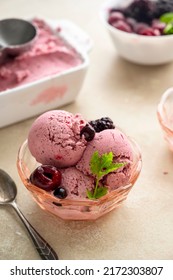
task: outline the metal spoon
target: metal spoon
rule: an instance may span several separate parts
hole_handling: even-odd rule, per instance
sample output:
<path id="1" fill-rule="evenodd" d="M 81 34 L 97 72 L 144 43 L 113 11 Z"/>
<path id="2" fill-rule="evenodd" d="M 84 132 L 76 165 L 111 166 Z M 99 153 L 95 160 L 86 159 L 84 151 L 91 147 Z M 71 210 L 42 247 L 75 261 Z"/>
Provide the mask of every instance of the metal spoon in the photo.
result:
<path id="1" fill-rule="evenodd" d="M 27 220 L 19 209 L 15 201 L 16 196 L 17 194 L 17 190 L 16 185 L 12 178 L 4 171 L 0 168 L 0 205 L 11 205 L 15 210 L 23 223 L 28 231 L 32 239 L 36 249 L 43 260 L 57 260 L 58 258 L 57 254 L 55 252 L 51 247 L 40 235 L 31 225 Z"/>
<path id="2" fill-rule="evenodd" d="M 37 31 L 35 26 L 30 22 L 22 19 L 13 18 L 10 18 L 6 19 L 0 20 L 0 63 L 3 63 L 7 55 L 15 56 L 18 55 L 29 48 L 32 44 L 37 34 Z"/>

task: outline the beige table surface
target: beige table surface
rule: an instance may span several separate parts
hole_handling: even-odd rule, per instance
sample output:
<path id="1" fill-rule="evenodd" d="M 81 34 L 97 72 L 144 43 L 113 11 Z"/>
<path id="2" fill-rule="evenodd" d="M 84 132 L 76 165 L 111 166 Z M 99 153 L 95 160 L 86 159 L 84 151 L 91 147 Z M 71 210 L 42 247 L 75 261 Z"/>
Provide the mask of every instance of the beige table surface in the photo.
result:
<path id="1" fill-rule="evenodd" d="M 32 199 L 30 194 L 23 186 L 17 172 L 16 163 L 16 157 L 19 146 L 27 136 L 28 130 L 34 118 L 0 129 L 0 167 L 8 172 L 16 181 L 18 188 L 18 196 L 17 201 L 20 208 L 31 223 L 54 248 L 62 259 L 173 259 L 173 155 L 168 149 L 156 116 L 157 105 L 162 94 L 168 87 L 173 86 L 173 63 L 155 67 L 147 67 L 134 65 L 118 57 L 110 39 L 99 18 L 98 11 L 103 0 L 88 1 L 84 0 L 36 0 L 0 0 L 0 18 L 15 16 L 26 17 L 32 15 L 39 15 L 55 19 L 65 18 L 73 21 L 80 26 L 90 35 L 94 42 L 94 46 L 90 54 L 90 67 L 80 94 L 75 103 L 62 107 L 72 112 L 79 112 L 89 119 L 94 119 L 108 114 L 126 133 L 134 138 L 141 147 L 143 158 L 143 167 L 140 177 L 126 200 L 120 208 L 93 222 L 79 221 L 64 221 L 41 210 Z M 30 239 L 23 226 L 14 212 L 10 207 L 0 207 L 0 260 L 19 259 L 39 259 Z"/>

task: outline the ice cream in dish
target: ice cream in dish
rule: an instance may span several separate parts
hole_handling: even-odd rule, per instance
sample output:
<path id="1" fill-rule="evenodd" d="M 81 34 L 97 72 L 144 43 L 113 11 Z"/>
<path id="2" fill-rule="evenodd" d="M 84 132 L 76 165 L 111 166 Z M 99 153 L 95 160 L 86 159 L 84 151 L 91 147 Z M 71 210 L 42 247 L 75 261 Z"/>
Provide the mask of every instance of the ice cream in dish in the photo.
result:
<path id="1" fill-rule="evenodd" d="M 31 182 L 41 188 L 53 192 L 54 195 L 60 198 L 64 198 L 64 193 L 66 193 L 66 197 L 77 199 L 79 198 L 88 199 L 97 199 L 121 186 L 128 184 L 131 173 L 131 165 L 133 161 L 133 154 L 131 146 L 127 137 L 119 129 L 115 127 L 111 119 L 107 117 L 92 121 L 87 121 L 79 114 L 74 115 L 71 113 L 61 110 L 53 110 L 43 114 L 35 120 L 29 132 L 28 139 L 28 147 L 33 157 L 41 164 L 32 174 L 30 178 Z"/>
<path id="2" fill-rule="evenodd" d="M 61 110 L 52 110 L 42 114 L 32 124 L 28 134 L 28 138 L 21 146 L 18 154 L 17 165 L 19 174 L 24 184 L 41 208 L 50 212 L 63 219 L 72 220 L 93 220 L 98 218 L 122 204 L 136 181 L 140 173 L 142 164 L 140 148 L 134 140 L 130 138 L 108 117 L 104 117 L 94 120 L 88 120 L 80 114 L 74 114 Z"/>
<path id="3" fill-rule="evenodd" d="M 82 64 L 82 59 L 78 52 L 71 46 L 61 37 L 59 35 L 58 30 L 54 30 L 43 20 L 34 18 L 31 23 L 36 27 L 37 31 L 37 36 L 34 41 L 34 42 L 30 48 L 17 56 L 7 56 L 6 58 L 0 66 L 0 91 L 3 91 L 34 82 L 42 79 L 65 71 L 66 70 Z"/>

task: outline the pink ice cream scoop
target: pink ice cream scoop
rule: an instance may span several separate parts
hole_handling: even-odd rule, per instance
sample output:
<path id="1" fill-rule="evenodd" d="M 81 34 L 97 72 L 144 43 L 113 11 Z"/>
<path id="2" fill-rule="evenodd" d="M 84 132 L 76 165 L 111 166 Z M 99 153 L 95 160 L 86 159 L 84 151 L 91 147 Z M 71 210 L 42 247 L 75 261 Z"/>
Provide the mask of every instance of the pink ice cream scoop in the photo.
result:
<path id="1" fill-rule="evenodd" d="M 62 179 L 61 186 L 65 188 L 67 190 L 68 198 L 85 198 L 87 197 L 87 193 L 86 190 L 92 190 L 94 185 L 94 179 L 93 177 L 84 175 L 81 171 L 77 170 L 76 167 L 72 167 L 61 170 L 62 174 Z"/>
<path id="2" fill-rule="evenodd" d="M 86 121 L 82 118 L 80 114 L 72 115 L 74 114 L 61 110 L 53 110 L 45 113 L 36 119 L 31 128 L 29 132 L 28 139 L 28 146 L 31 153 L 35 159 L 39 162 L 43 164 L 50 164 L 60 168 L 74 166 L 81 158 L 84 151 L 86 147 L 87 142 L 84 137 L 80 135 L 82 128 L 86 125 Z"/>
<path id="3" fill-rule="evenodd" d="M 125 165 L 115 171 L 110 173 L 102 178 L 101 182 L 103 185 L 108 187 L 109 191 L 111 191 L 119 187 L 127 184 L 129 180 L 131 173 L 131 163 L 133 158 L 132 153 L 132 149 L 129 141 L 127 137 L 120 130 L 116 129 L 106 129 L 96 134 L 94 139 L 90 142 L 88 144 L 80 161 L 77 163 L 76 168 L 85 174 L 91 176 L 92 174 L 90 168 L 90 161 L 92 156 L 95 151 L 99 151 L 98 152 L 101 157 L 102 154 L 112 152 L 113 154 L 113 161 L 117 163 L 125 163 Z"/>

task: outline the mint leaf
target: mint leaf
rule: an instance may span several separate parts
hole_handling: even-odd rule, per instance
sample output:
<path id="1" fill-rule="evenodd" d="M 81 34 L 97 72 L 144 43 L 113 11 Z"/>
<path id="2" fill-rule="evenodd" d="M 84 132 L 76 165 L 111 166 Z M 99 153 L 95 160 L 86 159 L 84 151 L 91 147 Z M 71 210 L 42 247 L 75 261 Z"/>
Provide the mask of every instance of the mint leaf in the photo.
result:
<path id="1" fill-rule="evenodd" d="M 127 163 L 113 163 L 113 152 L 105 153 L 100 156 L 99 155 L 98 151 L 97 151 L 93 153 L 93 154 L 90 161 L 90 169 L 93 175 L 95 175 L 96 179 L 96 182 L 93 194 L 91 191 L 87 190 L 87 197 L 91 199 L 96 199 L 101 197 L 105 195 L 107 192 L 108 191 L 106 187 L 99 187 L 99 182 L 102 177 L 112 172 L 125 165 Z"/>
<path id="2" fill-rule="evenodd" d="M 167 24 L 173 21 L 173 13 L 171 12 L 169 13 L 165 13 L 160 17 L 160 21 Z"/>
<path id="3" fill-rule="evenodd" d="M 168 23 L 165 28 L 164 27 L 163 33 L 169 35 L 169 34 L 173 34 L 173 22 L 169 23 Z"/>
<path id="4" fill-rule="evenodd" d="M 105 195 L 105 193 L 106 195 L 108 191 L 107 187 L 98 187 L 96 192 L 95 193 L 95 194 L 89 190 L 87 188 L 87 197 L 90 199 L 97 199 Z"/>
<path id="5" fill-rule="evenodd" d="M 91 158 L 90 163 L 90 168 L 91 172 L 95 175 L 98 175 L 101 167 L 100 164 L 100 159 L 98 151 L 94 152 Z"/>
<path id="6" fill-rule="evenodd" d="M 99 177 L 99 179 L 103 176 L 125 165 L 123 164 L 125 163 L 113 163 L 113 154 L 112 152 L 103 154 L 100 157 L 98 151 L 97 151 L 95 152 L 94 152 L 91 158 L 90 165 L 91 172 L 98 177 Z"/>
<path id="7" fill-rule="evenodd" d="M 166 35 L 173 34 L 173 12 L 168 12 L 170 13 L 165 13 L 160 17 L 160 21 L 166 24 L 165 29 L 164 27 L 163 33 Z"/>
<path id="8" fill-rule="evenodd" d="M 87 188 L 86 193 L 87 191 L 87 196 L 89 199 L 93 199 L 93 193 L 89 190 Z"/>
<path id="9" fill-rule="evenodd" d="M 101 167 L 102 169 L 106 168 L 110 168 L 108 167 L 112 164 L 113 160 L 113 154 L 111 151 L 110 153 L 106 153 L 101 156 L 100 159 L 101 163 Z"/>
<path id="10" fill-rule="evenodd" d="M 97 199 L 107 194 L 108 190 L 107 187 L 98 187 L 96 192 L 95 197 Z"/>
<path id="11" fill-rule="evenodd" d="M 104 170 L 103 168 L 102 171 L 99 173 L 102 178 L 104 175 L 110 174 L 109 173 L 114 171 L 125 165 L 125 163 L 111 163 L 108 168 Z"/>

